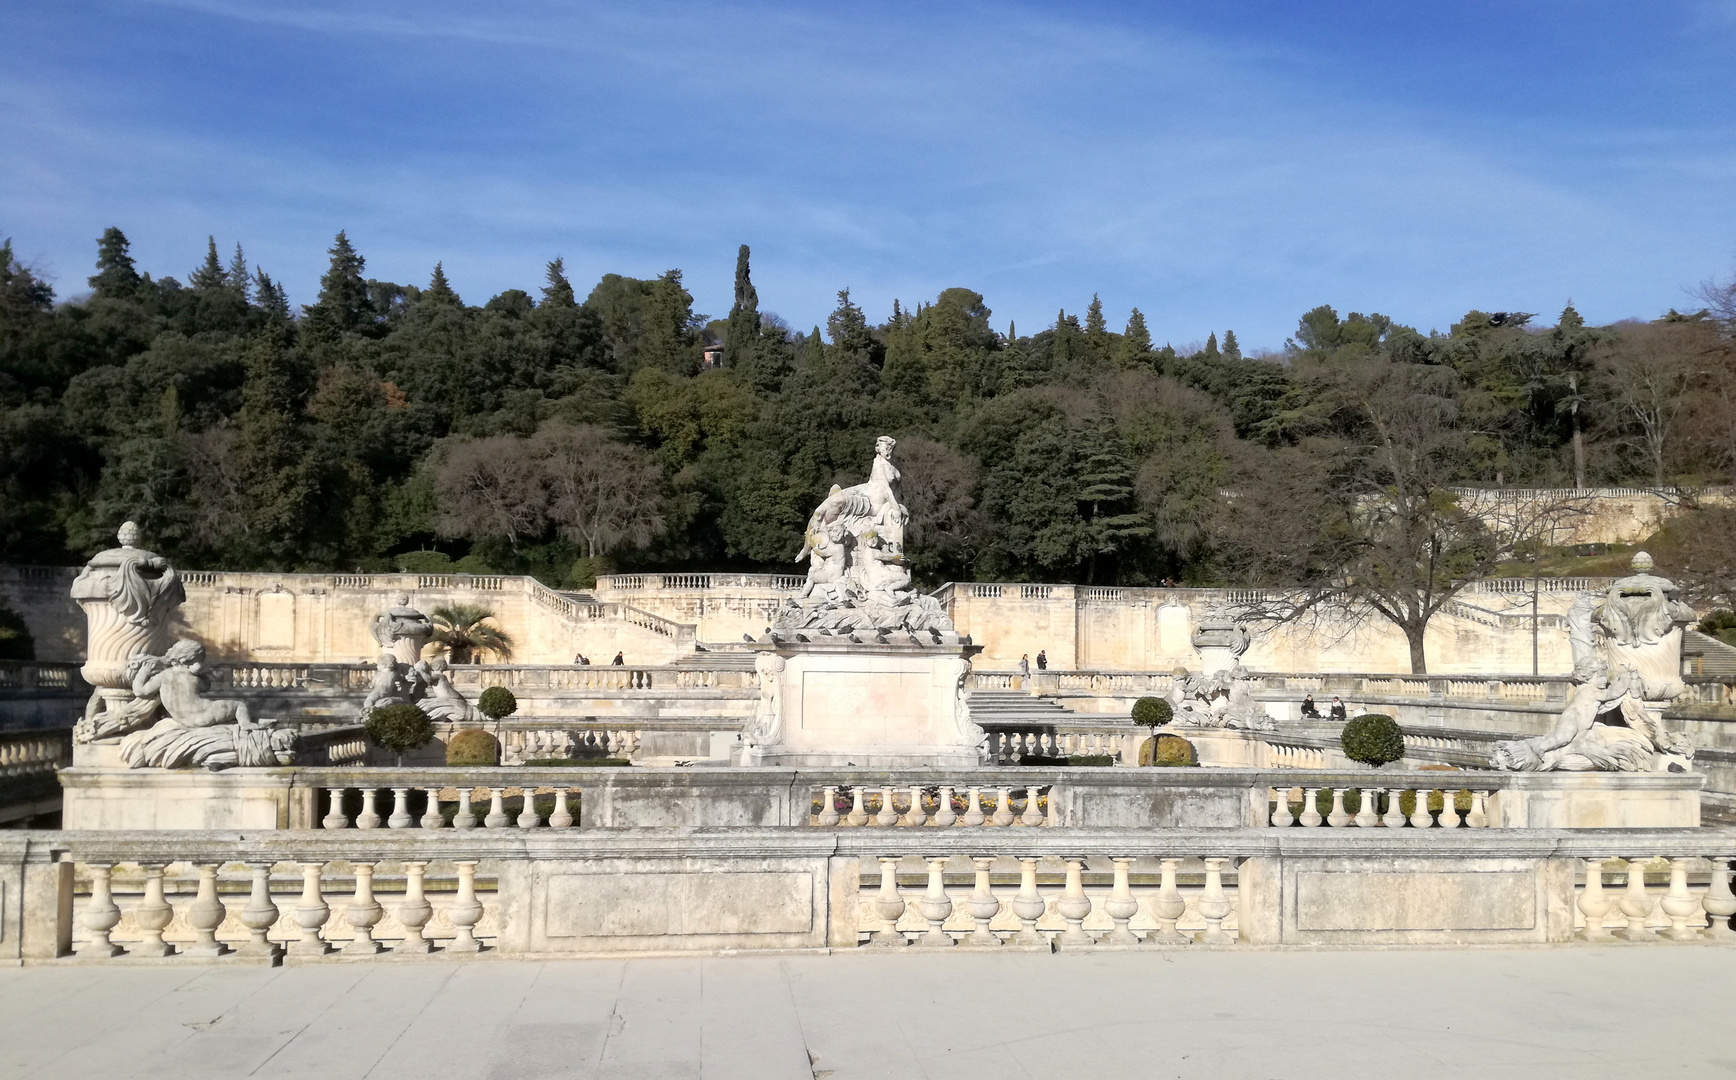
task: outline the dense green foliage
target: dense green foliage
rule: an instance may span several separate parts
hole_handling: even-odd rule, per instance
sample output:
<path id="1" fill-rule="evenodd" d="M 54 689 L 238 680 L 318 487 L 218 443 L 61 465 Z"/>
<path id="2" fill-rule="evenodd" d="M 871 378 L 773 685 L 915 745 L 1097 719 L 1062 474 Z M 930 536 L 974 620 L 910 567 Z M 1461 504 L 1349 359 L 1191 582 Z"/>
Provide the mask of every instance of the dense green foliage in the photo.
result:
<path id="1" fill-rule="evenodd" d="M 476 708 L 483 714 L 494 721 L 516 713 L 518 706 L 515 695 L 506 687 L 492 686 L 483 690 L 478 699 Z"/>
<path id="2" fill-rule="evenodd" d="M 365 721 L 365 729 L 368 736 L 377 746 L 397 754 L 421 748 L 433 740 L 435 735 L 432 719 L 415 704 L 399 704 L 372 709 Z"/>
<path id="3" fill-rule="evenodd" d="M 450 766 L 491 766 L 499 763 L 500 749 L 498 740 L 488 732 L 477 727 L 456 732 L 446 744 L 446 764 Z"/>
<path id="4" fill-rule="evenodd" d="M 1173 718 L 1173 707 L 1167 699 L 1152 697 L 1142 697 L 1135 702 L 1131 711 L 1131 717 L 1134 723 L 1154 728 L 1169 723 Z"/>
<path id="5" fill-rule="evenodd" d="M 1229 331 L 1197 348 L 1160 345 L 1138 309 L 1114 333 L 1098 300 L 1030 335 L 995 330 L 984 295 L 957 287 L 875 322 L 844 290 L 824 327 L 801 334 L 760 309 L 745 245 L 738 253 L 734 302 L 726 320 L 696 314 L 679 270 L 646 281 L 608 273 L 582 296 L 555 259 L 536 295 L 513 288 L 477 306 L 463 302 L 438 264 L 424 287 L 367 278 L 365 257 L 340 232 L 315 300 L 295 311 L 281 287 L 236 251 L 226 263 L 213 240 L 185 282 L 139 271 L 118 228 L 102 235 L 89 293 L 63 300 L 0 245 L 0 561 L 73 563 L 110 542 L 120 520 L 138 519 L 149 543 L 184 567 L 530 572 L 559 587 L 585 586 L 609 569 L 706 567 L 787 571 L 808 512 L 833 484 L 863 480 L 877 434 L 898 436 L 918 577 L 1144 584 L 1272 578 L 1337 552 L 1238 557 L 1215 531 L 1222 491 L 1283 472 L 1294 455 L 1370 445 L 1385 421 L 1364 406 L 1374 392 L 1425 396 L 1452 452 L 1438 456 L 1438 478 L 1474 485 L 1652 481 L 1722 477 L 1735 442 L 1684 395 L 1731 368 L 1713 320 L 1694 316 L 1594 330 L 1569 307 L 1553 329 L 1533 329 L 1525 316 L 1471 312 L 1448 332 L 1423 334 L 1381 316 L 1310 310 L 1281 355 L 1247 357 Z M 1635 372 L 1660 372 L 1647 399 L 1628 391 Z M 1479 566 L 1472 536 L 1443 565 Z"/>
<path id="6" fill-rule="evenodd" d="M 1348 720 L 1341 733 L 1341 749 L 1350 760 L 1377 767 L 1403 758 L 1405 750 L 1402 733 L 1398 724 L 1392 717 L 1381 714 L 1363 714 Z"/>

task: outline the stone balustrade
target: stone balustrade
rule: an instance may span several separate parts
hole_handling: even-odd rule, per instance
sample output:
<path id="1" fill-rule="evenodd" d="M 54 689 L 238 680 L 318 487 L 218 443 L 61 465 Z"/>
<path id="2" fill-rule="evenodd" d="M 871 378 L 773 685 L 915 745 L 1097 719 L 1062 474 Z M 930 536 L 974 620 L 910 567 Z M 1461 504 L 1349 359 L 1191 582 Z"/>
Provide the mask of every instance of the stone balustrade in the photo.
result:
<path id="1" fill-rule="evenodd" d="M 1112 728 L 1082 716 L 1078 722 L 1052 725 L 1037 729 L 1019 725 L 995 725 L 988 730 L 987 749 L 990 760 L 1000 765 L 1016 765 L 1028 758 L 1053 758 L 1079 756 L 1107 756 L 1124 761 L 1139 741 L 1150 736 L 1150 729 L 1123 724 Z"/>
<path id="2" fill-rule="evenodd" d="M 318 807 L 324 811 L 318 822 L 324 830 L 406 829 L 537 828 L 567 829 L 575 825 L 579 788 L 558 777 L 549 782 L 528 776 L 518 776 L 512 784 L 473 785 L 463 780 L 451 785 L 437 781 L 423 785 L 400 784 L 385 788 L 336 786 L 324 788 Z M 516 813 L 508 813 L 507 800 L 514 800 Z M 448 816 L 444 804 L 451 804 L 453 810 Z"/>
<path id="3" fill-rule="evenodd" d="M 1411 782 L 1387 787 L 1275 787 L 1269 824 L 1278 828 L 1354 827 L 1419 828 L 1488 828 L 1492 823 L 1486 807 L 1495 787 L 1482 787 L 1484 775 L 1475 775 L 1469 788 Z"/>
<path id="4" fill-rule="evenodd" d="M 0 780 L 37 775 L 53 775 L 56 769 L 70 764 L 72 757 L 71 731 L 67 729 L 45 730 L 0 731 Z"/>
<path id="5" fill-rule="evenodd" d="M 1251 945 L 1548 943 L 1574 941 L 1730 941 L 1736 829 L 1402 832 L 1051 828 L 990 830 L 632 830 L 306 831 L 282 834 L 18 832 L 0 834 L 0 868 L 17 899 L 0 949 L 28 962 L 123 963 L 167 955 L 214 963 L 305 962 L 391 954 L 434 959 L 488 951 L 525 956 L 832 947 L 1103 949 Z"/>
<path id="6" fill-rule="evenodd" d="M 1003 784 L 991 786 L 961 780 L 964 786 L 890 783 L 871 788 L 864 785 L 829 785 L 819 788 L 812 801 L 809 824 L 821 827 L 922 827 L 945 828 L 957 826 L 1026 827 L 1059 826 L 1060 820 L 1059 799 L 1050 797 L 1054 790 L 1049 784 L 1018 787 Z"/>

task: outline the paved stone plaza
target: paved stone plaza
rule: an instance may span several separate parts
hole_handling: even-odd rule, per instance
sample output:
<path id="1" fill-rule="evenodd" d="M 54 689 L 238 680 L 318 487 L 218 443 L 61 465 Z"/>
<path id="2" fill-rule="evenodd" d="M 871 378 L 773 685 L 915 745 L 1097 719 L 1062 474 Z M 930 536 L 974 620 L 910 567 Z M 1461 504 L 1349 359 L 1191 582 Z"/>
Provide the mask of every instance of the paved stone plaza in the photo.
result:
<path id="1" fill-rule="evenodd" d="M 0 971 L 0 1077 L 275 1077 L 536 1080 L 540 1078 L 910 1078 L 1407 1077 L 1727 1076 L 1736 1073 L 1736 1029 L 1728 1022 L 1729 948 L 1608 946 L 1554 949 L 1285 953 L 1266 951 L 1075 955 L 856 955 L 439 964 L 340 963 L 278 969 L 227 967 L 35 967 Z"/>

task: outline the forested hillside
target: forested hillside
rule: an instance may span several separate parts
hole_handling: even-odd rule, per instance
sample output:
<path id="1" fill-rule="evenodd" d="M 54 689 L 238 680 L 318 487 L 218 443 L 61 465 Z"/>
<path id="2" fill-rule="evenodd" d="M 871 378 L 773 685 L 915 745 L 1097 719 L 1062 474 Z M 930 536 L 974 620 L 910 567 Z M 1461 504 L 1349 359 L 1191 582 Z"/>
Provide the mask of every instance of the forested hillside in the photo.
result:
<path id="1" fill-rule="evenodd" d="M 1736 453 L 1736 377 L 1717 311 L 1593 329 L 1568 306 L 1548 328 L 1528 314 L 1470 312 L 1448 332 L 1423 334 L 1384 315 L 1308 311 L 1280 356 L 1243 357 L 1231 332 L 1178 352 L 1135 309 L 1116 333 L 1095 298 L 1067 295 L 1055 323 L 1029 335 L 995 327 L 985 297 L 961 287 L 870 317 L 843 291 L 824 328 L 794 329 L 761 312 L 742 247 L 733 310 L 712 322 L 694 312 L 679 270 L 646 281 L 609 274 L 581 294 L 555 259 L 540 286 L 466 304 L 437 265 L 424 286 L 377 281 L 341 232 L 315 302 L 295 308 L 271 277 L 215 246 L 184 281 L 139 271 L 118 228 L 101 237 L 89 294 L 62 299 L 0 247 L 0 561 L 69 564 L 110 543 L 120 520 L 138 519 L 150 544 L 186 568 L 383 569 L 398 566 L 534 573 L 557 587 L 585 583 L 600 569 L 790 569 L 807 513 L 832 484 L 863 480 L 876 434 L 895 434 L 913 520 L 910 544 L 919 577 L 1140 584 L 1286 577 L 1288 561 L 1331 557 L 1250 543 L 1248 528 L 1309 535 L 1333 528 L 1320 506 L 1251 494 L 1305 472 L 1321 490 L 1403 486 L 1393 455 L 1428 459 L 1423 484 L 1549 485 L 1722 483 Z M 1222 491 L 1247 492 L 1266 515 L 1252 525 L 1227 519 Z"/>

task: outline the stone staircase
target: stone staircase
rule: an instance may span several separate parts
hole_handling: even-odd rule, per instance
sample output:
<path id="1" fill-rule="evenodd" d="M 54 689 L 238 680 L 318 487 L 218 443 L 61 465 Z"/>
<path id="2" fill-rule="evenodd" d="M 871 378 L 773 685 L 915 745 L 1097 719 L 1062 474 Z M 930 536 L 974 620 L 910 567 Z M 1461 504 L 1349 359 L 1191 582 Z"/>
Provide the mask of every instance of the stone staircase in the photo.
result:
<path id="1" fill-rule="evenodd" d="M 1011 690 L 982 689 L 971 691 L 966 698 L 973 722 L 986 727 L 1049 727 L 1057 725 L 1073 724 L 1094 719 L 1064 708 L 1052 699 L 1034 696 L 1023 691 Z M 1118 718 L 1103 717 L 1111 721 Z"/>
<path id="2" fill-rule="evenodd" d="M 722 649 L 712 646 L 681 659 L 680 666 L 686 668 L 705 668 L 709 669 L 751 671 L 755 670 L 755 660 L 757 652 L 739 649 Z"/>

